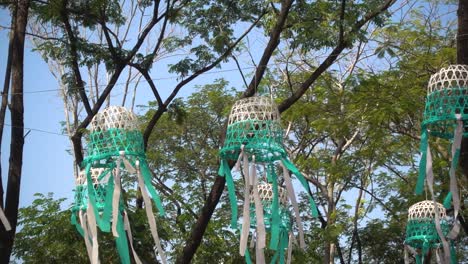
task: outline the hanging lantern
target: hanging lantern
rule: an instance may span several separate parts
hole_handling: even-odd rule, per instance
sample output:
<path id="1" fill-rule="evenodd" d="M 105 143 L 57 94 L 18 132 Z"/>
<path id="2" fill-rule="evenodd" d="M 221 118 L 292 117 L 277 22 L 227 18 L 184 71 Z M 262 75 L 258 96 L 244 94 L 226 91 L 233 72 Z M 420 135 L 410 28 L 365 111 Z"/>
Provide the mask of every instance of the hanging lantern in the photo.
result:
<path id="1" fill-rule="evenodd" d="M 468 65 L 452 65 L 443 69 L 431 76 L 429 83 L 422 126 L 421 144 L 420 148 L 421 154 L 421 159 L 419 171 L 419 176 L 416 187 L 416 194 L 421 194 L 423 190 L 425 181 L 426 181 L 430 192 L 434 198 L 433 186 L 432 158 L 429 143 L 429 137 L 432 136 L 451 140 L 452 145 L 451 150 L 451 165 L 449 174 L 450 180 L 450 191 L 448 196 L 446 205 L 450 207 L 450 199 L 453 203 L 455 224 L 450 234 L 450 239 L 455 239 L 459 232 L 459 224 L 457 218 L 460 208 L 460 199 L 455 172 L 458 165 L 462 137 L 468 137 Z"/>
<path id="2" fill-rule="evenodd" d="M 269 248 L 273 250 L 278 250 L 280 235 L 279 184 L 277 171 L 283 170 L 283 177 L 289 198 L 293 207 L 298 228 L 301 247 L 305 247 L 302 224 L 300 220 L 299 211 L 289 171 L 297 177 L 305 189 L 308 190 L 308 183 L 300 172 L 291 162 L 283 145 L 283 132 L 280 121 L 280 117 L 277 107 L 271 98 L 258 96 L 238 100 L 233 106 L 229 117 L 225 143 L 220 152 L 221 164 L 219 171 L 219 175 L 226 178 L 232 213 L 231 228 L 237 228 L 237 201 L 233 179 L 228 161 L 236 162 L 235 171 L 240 171 L 244 179 L 244 198 L 240 250 L 240 255 L 245 256 L 250 225 L 250 197 L 252 193 L 254 200 L 257 223 L 257 248 L 262 250 L 265 246 L 265 236 L 263 218 L 263 209 L 260 199 L 255 198 L 258 194 L 258 185 L 257 170 L 272 187 L 271 217 L 272 217 L 271 237 Z M 309 200 L 313 216 L 317 216 L 318 212 L 315 203 L 310 195 Z"/>
<path id="3" fill-rule="evenodd" d="M 425 201 L 419 202 L 411 206 L 408 211 L 408 220 L 406 229 L 405 250 L 405 262 L 409 264 L 408 251 L 412 253 L 416 260 L 416 263 L 424 263 L 424 259 L 431 250 L 435 250 L 437 258 L 440 258 L 439 251 L 444 248 L 445 244 L 450 247 L 451 255 L 450 263 L 456 263 L 455 255 L 455 249 L 452 240 L 449 245 L 445 238 L 449 232 L 450 228 L 447 222 L 446 210 L 442 204 L 428 200 Z M 443 263 L 449 263 L 448 261 Z"/>
<path id="4" fill-rule="evenodd" d="M 134 258 L 137 263 L 141 262 L 133 249 L 131 232 L 127 214 L 121 194 L 121 180 L 123 175 L 136 174 L 138 187 L 141 191 L 152 235 L 156 245 L 157 252 L 163 263 L 167 263 L 160 243 L 152 207 L 152 199 L 158 209 L 161 217 L 164 213 L 160 199 L 151 182 L 151 173 L 147 164 L 143 144 L 143 137 L 137 126 L 137 117 L 131 112 L 122 107 L 116 106 L 111 106 L 96 114 L 91 123 L 87 157 L 83 160 L 84 173 L 76 179 L 77 186 L 75 192 L 75 205 L 73 210 L 72 221 L 76 224 L 77 228 L 84 237 L 92 263 L 98 263 L 97 225 L 102 232 L 112 232 L 116 239 L 117 247 L 122 263 L 130 263 L 127 235 L 130 239 L 130 245 Z M 80 225 L 76 220 L 77 214 L 80 218 Z"/>
<path id="5" fill-rule="evenodd" d="M 270 263 L 285 263 L 285 257 L 284 250 L 287 249 L 287 254 L 286 263 L 290 263 L 291 259 L 293 233 L 292 230 L 292 223 L 291 214 L 289 210 L 289 198 L 284 187 L 278 187 L 279 203 L 279 218 L 275 220 L 273 212 L 273 201 L 274 193 L 272 184 L 262 183 L 257 186 L 258 198 L 260 200 L 263 211 L 263 221 L 257 221 L 255 198 L 255 194 L 252 192 L 250 199 L 250 216 L 252 220 L 250 226 L 254 233 L 251 240 L 250 247 L 255 247 L 256 259 L 257 263 L 265 263 L 265 259 L 263 251 L 258 245 L 264 236 L 258 233 L 258 224 L 263 224 L 266 231 L 271 233 L 273 228 L 279 228 L 279 238 L 275 253 Z M 245 255 L 246 263 L 252 263 L 250 257 L 248 249 Z"/>

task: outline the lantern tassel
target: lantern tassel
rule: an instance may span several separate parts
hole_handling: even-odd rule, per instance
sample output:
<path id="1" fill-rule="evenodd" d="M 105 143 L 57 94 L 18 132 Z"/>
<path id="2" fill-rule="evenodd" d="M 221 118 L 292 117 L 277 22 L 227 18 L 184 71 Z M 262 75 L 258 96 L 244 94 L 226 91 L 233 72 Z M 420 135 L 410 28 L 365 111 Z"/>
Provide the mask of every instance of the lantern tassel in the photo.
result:
<path id="1" fill-rule="evenodd" d="M 423 192 L 425 179 L 426 175 L 427 159 L 427 150 L 429 146 L 428 143 L 428 132 L 425 126 L 422 127 L 421 141 L 420 150 L 421 154 L 421 158 L 419 166 L 419 174 L 416 186 L 415 193 L 417 195 L 421 194 Z"/>
<path id="2" fill-rule="evenodd" d="M 133 242 L 133 238 L 129 221 L 128 216 L 128 215 L 124 210 L 123 214 L 124 228 L 126 231 L 128 235 L 130 246 L 136 264 L 142 264 L 142 263 L 139 257 L 134 249 Z"/>
<path id="3" fill-rule="evenodd" d="M 99 249 L 97 233 L 96 219 L 92 205 L 89 201 L 88 203 L 87 216 L 88 229 L 89 228 L 91 238 L 92 242 L 92 247 L 91 264 L 95 264 L 99 263 Z"/>
<path id="4" fill-rule="evenodd" d="M 152 235 L 157 248 L 158 253 L 161 258 L 163 264 L 166 264 L 166 258 L 161 246 L 160 240 L 157 231 L 156 219 L 155 218 L 152 209 L 152 204 L 144 184 L 143 178 L 141 174 L 141 171 L 139 165 L 139 161 L 137 161 L 136 164 L 136 168 L 138 180 L 138 185 L 141 191 L 145 205 L 145 208 L 151 232 Z"/>
<path id="5" fill-rule="evenodd" d="M 433 187 L 433 182 L 434 180 L 432 166 L 432 157 L 429 145 L 427 145 L 427 152 L 426 175 L 427 185 L 433 200 L 435 212 L 435 224 L 436 230 L 442 243 L 444 256 L 444 263 L 449 263 L 450 256 L 450 252 L 449 245 L 442 231 L 440 223 L 440 215 L 439 208 L 435 200 L 435 197 Z"/>
<path id="6" fill-rule="evenodd" d="M 260 199 L 260 198 L 257 185 L 258 183 L 256 168 L 256 166 L 254 162 L 255 156 L 253 156 L 253 162 L 251 165 L 251 169 L 250 176 L 253 180 L 253 185 L 252 192 L 254 200 L 255 208 L 256 225 L 257 236 L 256 241 L 257 239 L 257 248 L 258 248 L 263 250 L 265 248 L 266 244 L 266 233 L 264 219 L 263 205 Z"/>
<path id="7" fill-rule="evenodd" d="M 227 160 L 223 159 L 222 158 L 220 165 L 219 172 L 218 170 L 218 175 L 222 177 L 225 177 L 227 185 L 230 203 L 231 209 L 231 228 L 233 229 L 237 229 L 237 218 L 238 214 L 237 201 L 234 184 L 232 176 L 231 171 L 227 162 Z"/>
<path id="8" fill-rule="evenodd" d="M 80 210 L 79 213 L 80 226 L 82 231 L 83 231 L 83 235 L 87 252 L 89 258 L 91 262 L 92 260 L 92 245 L 90 240 L 89 231 L 86 213 Z"/>
<path id="9" fill-rule="evenodd" d="M 118 158 L 116 164 L 116 168 L 114 171 L 114 188 L 112 204 L 112 232 L 114 237 L 118 237 L 117 226 L 119 211 L 119 206 L 121 190 L 120 168 L 121 163 L 123 154 L 122 156 Z"/>
<path id="10" fill-rule="evenodd" d="M 452 161 L 450 171 L 450 192 L 452 196 L 454 211 L 454 225 L 452 229 L 448 235 L 448 238 L 455 240 L 458 235 L 460 231 L 460 224 L 457 218 L 460 208 L 460 198 L 457 183 L 456 174 L 455 174 L 459 159 L 461 148 L 461 144 L 463 133 L 463 122 L 460 114 L 456 114 L 457 122 L 457 126 L 455 130 L 454 137 L 451 150 L 452 154 Z"/>
<path id="11" fill-rule="evenodd" d="M 306 191 L 309 189 L 307 181 L 303 175 L 300 172 L 294 165 L 292 162 L 287 159 L 283 159 L 281 160 L 285 167 L 293 173 L 298 179 L 299 180 Z M 316 204 L 311 194 L 308 195 L 309 201 L 309 202 L 313 218 L 314 217 L 318 217 L 318 209 Z"/>
<path id="12" fill-rule="evenodd" d="M 242 152 L 241 154 L 243 157 L 243 165 L 242 163 L 245 184 L 244 193 L 243 216 L 243 220 L 241 233 L 240 248 L 240 255 L 244 257 L 247 246 L 247 243 L 249 235 L 250 223 L 250 182 L 251 184 L 249 173 L 249 165 L 248 156 Z"/>
<path id="13" fill-rule="evenodd" d="M 284 163 L 281 163 L 283 168 L 283 176 L 285 180 L 285 183 L 289 198 L 293 207 L 296 222 L 298 227 L 299 233 L 299 240 L 300 246 L 303 250 L 305 248 L 305 244 L 303 226 L 300 215 L 295 193 L 289 173 L 287 169 L 284 165 Z"/>

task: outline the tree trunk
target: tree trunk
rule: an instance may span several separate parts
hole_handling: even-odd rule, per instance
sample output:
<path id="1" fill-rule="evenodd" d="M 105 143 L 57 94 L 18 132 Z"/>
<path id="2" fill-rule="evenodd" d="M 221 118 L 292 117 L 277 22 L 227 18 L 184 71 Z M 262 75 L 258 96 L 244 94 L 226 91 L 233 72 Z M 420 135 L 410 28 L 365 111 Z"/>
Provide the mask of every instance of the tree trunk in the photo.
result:
<path id="1" fill-rule="evenodd" d="M 10 153 L 8 177 L 5 208 L 5 214 L 11 224 L 12 230 L 0 236 L 0 263 L 4 264 L 8 263 L 11 255 L 17 223 L 20 188 L 23 153 L 24 137 L 24 118 L 23 95 L 23 72 L 24 50 L 25 33 L 27 21 L 29 5 L 29 0 L 18 0 L 15 7 L 17 16 L 15 24 L 13 28 L 13 43 L 11 67 L 11 76 L 12 82 L 11 84 L 12 92 L 10 109 L 11 113 L 11 136 Z"/>
<path id="2" fill-rule="evenodd" d="M 458 23 L 457 46 L 457 64 L 468 64 L 468 1 L 464 0 L 459 0 L 458 15 Z M 462 142 L 460 159 L 459 163 L 462 169 L 464 175 L 468 178 L 468 138 L 463 138 Z"/>
<path id="3" fill-rule="evenodd" d="M 3 133 L 6 110 L 8 102 L 8 95 L 10 86 L 11 74 L 11 66 L 13 42 L 13 30 L 11 30 L 9 36 L 9 42 L 7 59 L 6 66 L 4 84 L 3 90 L 1 95 L 2 95 L 0 111 L 0 151 L 2 146 Z M 4 209 L 4 192 L 2 180 L 1 157 L 1 150 L 0 153 L 0 207 Z M 15 24 L 16 15 L 16 11 L 17 10 L 13 9 L 11 17 L 11 27 L 13 28 Z"/>

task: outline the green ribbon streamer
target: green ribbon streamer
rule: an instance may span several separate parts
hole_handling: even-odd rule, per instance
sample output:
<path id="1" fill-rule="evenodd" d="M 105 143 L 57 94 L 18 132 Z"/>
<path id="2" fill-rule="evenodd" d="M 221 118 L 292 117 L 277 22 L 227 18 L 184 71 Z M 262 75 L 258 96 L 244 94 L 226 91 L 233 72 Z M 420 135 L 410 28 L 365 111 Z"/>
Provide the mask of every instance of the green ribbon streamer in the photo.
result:
<path id="1" fill-rule="evenodd" d="M 421 158 L 419 166 L 419 175 L 417 181 L 415 192 L 416 196 L 422 193 L 423 192 L 424 184 L 426 173 L 427 151 L 428 143 L 428 134 L 427 130 L 425 126 L 423 126 L 422 129 L 420 148 L 420 151 L 422 155 Z"/>
<path id="2" fill-rule="evenodd" d="M 299 180 L 306 191 L 309 189 L 307 181 L 297 168 L 296 168 L 292 162 L 287 159 L 282 159 L 283 164 L 285 165 L 287 169 L 291 171 L 298 179 Z M 310 194 L 308 195 L 309 201 L 309 202 L 313 218 L 314 217 L 318 217 L 318 211 L 317 206 L 312 196 Z"/>
<path id="3" fill-rule="evenodd" d="M 230 168 L 229 167 L 227 160 L 223 159 L 222 159 L 218 173 L 220 177 L 225 177 L 227 185 L 231 209 L 231 228 L 236 230 L 237 226 L 237 220 L 238 214 L 237 199 L 236 197 L 234 184 Z"/>
<path id="4" fill-rule="evenodd" d="M 245 254 L 245 260 L 247 264 L 252 264 L 252 260 L 251 260 L 249 251 L 250 250 L 246 249 Z"/>
<path id="5" fill-rule="evenodd" d="M 277 250 L 278 246 L 280 231 L 280 224 L 279 203 L 279 197 L 278 184 L 277 179 L 273 179 L 272 186 L 273 184 L 273 194 L 272 209 L 271 216 L 272 214 L 271 232 L 271 236 L 269 248 L 273 250 Z"/>
<path id="6" fill-rule="evenodd" d="M 270 264 L 274 264 L 278 261 L 279 255 L 279 251 L 275 251 L 275 254 L 274 254 L 270 263 Z"/>
<path id="7" fill-rule="evenodd" d="M 155 204 L 158 209 L 159 213 L 160 216 L 164 216 L 165 214 L 164 208 L 163 208 L 160 197 L 154 187 L 151 181 L 152 177 L 151 173 L 147 164 L 145 160 L 143 159 L 141 160 L 140 161 L 140 165 L 141 171 L 145 185 L 153 200 Z"/>
<path id="8" fill-rule="evenodd" d="M 74 225 L 77 230 L 82 237 L 84 237 L 84 231 L 80 224 L 79 225 L 76 219 L 76 212 L 72 212 L 71 217 L 71 221 L 72 225 Z"/>
<path id="9" fill-rule="evenodd" d="M 449 209 L 451 206 L 452 197 L 452 193 L 450 191 L 445 198 L 443 204 L 444 208 Z"/>
<path id="10" fill-rule="evenodd" d="M 287 248 L 288 244 L 288 240 L 289 240 L 287 232 L 286 233 L 283 229 L 281 233 L 280 248 L 278 249 L 279 253 L 279 260 L 280 264 L 284 264 L 285 262 L 285 258 L 284 249 Z"/>
<path id="11" fill-rule="evenodd" d="M 450 246 L 451 263 L 452 264 L 456 264 L 457 262 L 456 251 L 453 241 L 451 241 Z"/>
<path id="12" fill-rule="evenodd" d="M 123 218 L 121 213 L 119 212 L 118 220 L 117 225 L 117 231 L 119 236 L 116 240 L 116 244 L 117 250 L 122 264 L 129 264 L 131 263 L 129 251 L 129 247 L 127 238 L 125 230 L 123 224 Z"/>

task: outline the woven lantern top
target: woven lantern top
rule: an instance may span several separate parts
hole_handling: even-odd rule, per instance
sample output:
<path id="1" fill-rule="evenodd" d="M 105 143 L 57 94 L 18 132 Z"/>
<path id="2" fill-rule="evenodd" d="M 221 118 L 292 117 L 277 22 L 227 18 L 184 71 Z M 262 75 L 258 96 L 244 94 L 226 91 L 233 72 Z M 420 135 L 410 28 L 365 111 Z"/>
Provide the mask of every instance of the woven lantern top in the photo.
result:
<path id="1" fill-rule="evenodd" d="M 121 151 L 125 151 L 125 155 L 144 156 L 143 138 L 141 133 L 138 129 L 138 118 L 134 113 L 121 106 L 110 106 L 95 115 L 91 122 L 88 149 L 88 155 L 84 162 L 93 162 L 111 157 L 119 156 Z"/>
<path id="2" fill-rule="evenodd" d="M 123 107 L 119 106 L 109 106 L 102 111 L 96 114 L 92 120 L 90 130 L 92 132 L 99 131 L 103 131 L 111 129 L 134 130 L 138 130 L 138 119 L 136 115 L 132 112 Z"/>
<path id="3" fill-rule="evenodd" d="M 450 89 L 457 88 L 461 88 L 468 89 L 468 65 L 450 65 L 449 67 L 443 68 L 438 72 L 432 75 L 429 82 L 427 91 L 429 95 L 433 93 L 433 92 Z"/>
<path id="4" fill-rule="evenodd" d="M 424 116 L 422 124 L 434 136 L 450 139 L 453 138 L 454 128 L 456 124 L 456 116 L 460 114 L 462 121 L 468 121 L 468 65 L 451 65 L 432 75 L 428 84 L 426 102 Z M 465 122 L 465 131 L 468 131 L 468 122 Z M 468 132 L 464 132 L 464 136 L 468 138 Z"/>
<path id="5" fill-rule="evenodd" d="M 273 185 L 268 183 L 261 183 L 256 187 L 259 193 L 260 199 L 263 205 L 264 213 L 264 221 L 266 229 L 270 229 L 272 225 L 273 201 L 274 192 L 273 191 Z M 286 230 L 290 230 L 292 226 L 291 215 L 288 206 L 288 198 L 286 189 L 284 187 L 278 186 L 279 200 L 279 206 L 280 224 L 280 228 Z M 256 228 L 255 209 L 254 200 L 251 194 L 250 200 L 251 206 L 250 205 L 251 224 L 251 228 Z"/>
<path id="6" fill-rule="evenodd" d="M 258 96 L 241 99 L 235 102 L 231 110 L 229 117 L 228 125 L 231 125 L 235 123 L 244 121 L 253 120 L 263 121 L 270 120 L 280 121 L 280 115 L 278 109 L 276 105 L 271 98 L 268 97 Z"/>
<path id="7" fill-rule="evenodd" d="M 430 219 L 435 219 L 436 212 L 434 204 L 434 202 L 430 200 L 424 200 L 426 201 L 419 202 L 411 206 L 408 211 L 408 220 Z M 436 202 L 436 204 L 439 214 L 439 219 L 443 219 L 446 218 L 446 210 L 442 204 Z"/>
<path id="8" fill-rule="evenodd" d="M 259 194 L 260 199 L 262 202 L 271 203 L 273 202 L 273 196 L 274 194 L 273 189 L 273 185 L 268 183 L 263 183 L 256 186 Z M 288 202 L 288 198 L 286 189 L 282 187 L 278 187 L 279 199 L 279 204 L 283 206 L 287 206 Z M 251 194 L 250 198 L 250 202 L 253 203 L 254 202 L 253 197 Z"/>
<path id="9" fill-rule="evenodd" d="M 220 155 L 225 158 L 236 161 L 243 145 L 245 151 L 250 154 L 250 159 L 254 154 L 256 161 L 262 162 L 278 160 L 286 155 L 283 145 L 283 132 L 280 121 L 280 115 L 276 105 L 272 99 L 268 97 L 259 96 L 244 98 L 236 101 L 231 110 L 229 117 L 225 143 L 221 151 Z"/>

